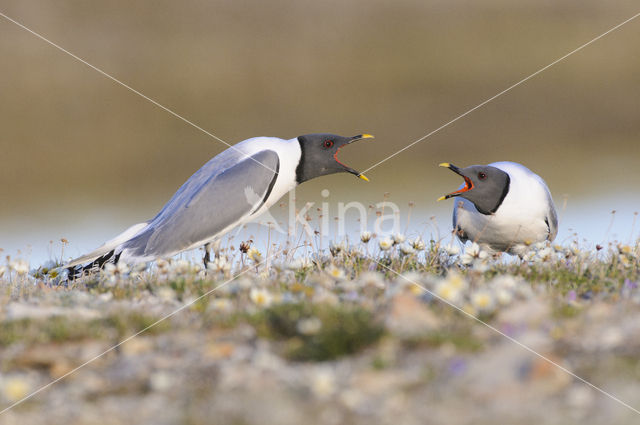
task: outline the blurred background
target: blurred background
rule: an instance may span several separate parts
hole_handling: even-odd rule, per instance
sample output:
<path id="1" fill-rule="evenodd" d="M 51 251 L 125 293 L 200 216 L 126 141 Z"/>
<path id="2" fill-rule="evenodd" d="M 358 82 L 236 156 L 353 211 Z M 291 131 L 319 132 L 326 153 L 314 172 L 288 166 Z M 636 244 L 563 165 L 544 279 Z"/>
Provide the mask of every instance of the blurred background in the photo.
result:
<path id="1" fill-rule="evenodd" d="M 0 11 L 232 144 L 259 135 L 291 138 L 304 133 L 331 132 L 346 135 L 374 133 L 376 140 L 356 144 L 341 152 L 342 161 L 361 171 L 638 12 L 636 0 L 588 1 L 523 0 L 447 1 L 196 1 L 110 2 L 1 0 Z M 35 264 L 60 255 L 60 238 L 68 239 L 64 257 L 85 253 L 132 224 L 151 218 L 190 175 L 225 146 L 0 17 L 0 246 L 7 255 L 28 257 Z M 347 175 L 335 175 L 307 183 L 297 190 L 297 203 L 357 200 L 369 205 L 387 198 L 403 208 L 414 201 L 410 227 L 423 230 L 435 222 L 444 234 L 450 229 L 451 202 L 436 203 L 435 198 L 458 187 L 459 178 L 436 165 L 444 160 L 461 166 L 505 160 L 521 162 L 547 180 L 561 215 L 560 243 L 573 239 L 574 232 L 591 244 L 635 239 L 640 232 L 640 223 L 634 224 L 634 212 L 640 210 L 640 66 L 640 23 L 637 19 L 408 150 L 368 172 L 369 184 Z M 330 198 L 320 196 L 323 188 L 331 189 Z"/>

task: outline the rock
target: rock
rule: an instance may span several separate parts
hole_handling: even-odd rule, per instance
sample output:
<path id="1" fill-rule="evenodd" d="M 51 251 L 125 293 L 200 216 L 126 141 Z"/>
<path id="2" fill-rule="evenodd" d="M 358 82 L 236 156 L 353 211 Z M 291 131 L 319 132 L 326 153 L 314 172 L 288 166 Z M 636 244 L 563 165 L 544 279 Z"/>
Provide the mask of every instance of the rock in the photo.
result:
<path id="1" fill-rule="evenodd" d="M 418 300 L 415 296 L 406 293 L 402 293 L 395 296 L 392 301 L 391 310 L 386 321 L 386 327 L 393 333 L 403 337 L 411 337 L 420 336 L 437 329 L 440 324 L 440 320 L 428 309 L 426 305 Z"/>

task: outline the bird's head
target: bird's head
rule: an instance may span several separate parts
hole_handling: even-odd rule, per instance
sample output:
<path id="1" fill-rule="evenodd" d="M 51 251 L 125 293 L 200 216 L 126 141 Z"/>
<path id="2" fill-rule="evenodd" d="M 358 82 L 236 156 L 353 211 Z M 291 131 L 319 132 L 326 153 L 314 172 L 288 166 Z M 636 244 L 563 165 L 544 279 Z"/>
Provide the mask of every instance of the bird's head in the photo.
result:
<path id="1" fill-rule="evenodd" d="M 446 163 L 441 163 L 440 166 L 447 168 L 464 178 L 464 184 L 457 190 L 439 198 L 438 201 L 459 196 L 471 201 L 479 212 L 486 215 L 495 213 L 508 193 L 510 184 L 510 177 L 506 172 L 490 165 L 474 165 L 461 169 L 452 164 Z"/>
<path id="2" fill-rule="evenodd" d="M 348 172 L 368 182 L 368 178 L 361 173 L 343 164 L 338 158 L 338 154 L 341 148 L 358 140 L 372 138 L 374 136 L 367 134 L 363 134 L 351 137 L 347 137 L 331 134 L 310 134 L 297 137 L 300 145 L 302 154 L 296 172 L 298 184 L 320 176 L 342 172 Z"/>

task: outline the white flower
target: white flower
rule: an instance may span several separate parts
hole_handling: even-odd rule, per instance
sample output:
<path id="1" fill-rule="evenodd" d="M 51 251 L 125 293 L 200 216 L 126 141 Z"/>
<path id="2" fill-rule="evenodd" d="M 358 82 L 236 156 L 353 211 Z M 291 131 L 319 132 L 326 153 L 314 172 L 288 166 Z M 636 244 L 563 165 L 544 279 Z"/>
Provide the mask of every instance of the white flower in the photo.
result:
<path id="1" fill-rule="evenodd" d="M 379 240 L 379 246 L 382 251 L 386 251 L 390 249 L 394 244 L 394 241 L 391 239 L 387 237 L 386 237 Z"/>
<path id="2" fill-rule="evenodd" d="M 476 260 L 485 260 L 488 256 L 487 252 L 482 250 L 478 244 L 474 242 L 469 246 L 465 249 L 464 253 L 460 258 L 461 263 L 467 265 L 472 263 Z"/>
<path id="3" fill-rule="evenodd" d="M 334 394 L 337 391 L 334 373 L 330 369 L 326 368 L 317 370 L 312 377 L 311 384 L 311 389 L 314 394 L 319 398 L 324 399 Z"/>
<path id="4" fill-rule="evenodd" d="M 471 296 L 471 303 L 478 311 L 483 312 L 490 312 L 494 310 L 495 304 L 494 298 L 490 292 L 485 290 L 476 290 Z"/>
<path id="5" fill-rule="evenodd" d="M 168 287 L 163 287 L 158 290 L 157 295 L 158 297 L 164 301 L 172 301 L 176 298 L 176 294 L 174 290 Z"/>
<path id="6" fill-rule="evenodd" d="M 117 272 L 116 266 L 112 263 L 105 263 L 101 271 L 107 276 L 114 276 Z"/>
<path id="7" fill-rule="evenodd" d="M 404 235 L 400 233 L 397 233 L 392 236 L 392 237 L 394 244 L 398 244 L 403 243 L 406 239 L 405 235 Z"/>
<path id="8" fill-rule="evenodd" d="M 372 286 L 381 289 L 385 289 L 385 284 L 381 274 L 379 273 L 370 271 L 364 273 L 360 276 L 360 280 L 362 281 L 365 286 Z"/>
<path id="9" fill-rule="evenodd" d="M 181 259 L 172 264 L 171 268 L 174 273 L 179 274 L 185 274 L 189 272 L 190 270 L 190 264 L 187 260 Z"/>
<path id="10" fill-rule="evenodd" d="M 250 259 L 256 263 L 260 263 L 262 260 L 262 255 L 254 246 L 247 251 L 247 255 Z"/>
<path id="11" fill-rule="evenodd" d="M 402 244 L 400 247 L 400 250 L 402 254 L 406 255 L 410 255 L 415 253 L 417 251 L 411 246 L 406 244 Z"/>
<path id="12" fill-rule="evenodd" d="M 517 285 L 517 281 L 513 276 L 509 275 L 502 275 L 492 279 L 491 286 L 498 288 L 503 288 L 509 290 L 514 290 Z"/>
<path id="13" fill-rule="evenodd" d="M 232 311 L 233 309 L 233 305 L 231 301 L 227 298 L 216 298 L 211 302 L 211 307 L 213 310 L 227 313 Z"/>
<path id="14" fill-rule="evenodd" d="M 511 303 L 513 299 L 513 294 L 511 291 L 504 288 L 499 288 L 495 290 L 495 295 L 497 300 L 499 304 L 504 305 L 502 306 L 507 305 Z"/>
<path id="15" fill-rule="evenodd" d="M 332 255 L 336 255 L 346 250 L 346 248 L 345 244 L 341 242 L 339 243 L 334 242 L 330 244 L 329 249 Z"/>
<path id="16" fill-rule="evenodd" d="M 468 283 L 466 279 L 460 274 L 456 272 L 452 271 L 447 276 L 445 280 L 446 283 L 456 289 L 462 291 L 468 289 Z"/>
<path id="17" fill-rule="evenodd" d="M 345 273 L 342 269 L 335 266 L 336 265 L 330 265 L 326 270 L 329 275 L 330 276 L 335 279 L 342 279 L 345 277 Z"/>
<path id="18" fill-rule="evenodd" d="M 116 266 L 116 270 L 118 274 L 125 274 L 129 272 L 129 266 L 124 262 L 118 262 Z"/>
<path id="19" fill-rule="evenodd" d="M 426 245 L 424 241 L 419 237 L 418 237 L 409 243 L 414 250 L 419 251 L 421 251 L 425 249 L 426 247 Z"/>
<path id="20" fill-rule="evenodd" d="M 9 263 L 9 267 L 19 275 L 23 275 L 29 272 L 29 263 L 26 261 L 21 259 L 17 259 L 15 260 L 14 260 Z"/>
<path id="21" fill-rule="evenodd" d="M 540 241 L 542 242 L 538 242 L 533 245 L 534 249 L 539 250 L 541 250 L 547 247 L 548 245 L 547 241 Z"/>
<path id="22" fill-rule="evenodd" d="M 544 247 L 537 252 L 537 259 L 542 262 L 544 262 L 548 261 L 552 259 L 553 251 L 550 247 Z"/>
<path id="23" fill-rule="evenodd" d="M 372 239 L 373 235 L 370 231 L 363 231 L 360 238 L 363 243 L 367 243 Z"/>
<path id="24" fill-rule="evenodd" d="M 215 272 L 228 273 L 231 268 L 231 264 L 225 256 L 220 256 L 207 264 L 207 269 L 211 270 Z"/>
<path id="25" fill-rule="evenodd" d="M 445 249 L 446 253 L 450 256 L 454 256 L 459 254 L 460 253 L 460 249 L 458 245 L 449 244 Z"/>
<path id="26" fill-rule="evenodd" d="M 271 305 L 273 298 L 271 294 L 266 290 L 264 289 L 252 288 L 249 295 L 252 302 L 257 305 L 267 307 Z"/>
<path id="27" fill-rule="evenodd" d="M 11 402 L 14 402 L 22 399 L 27 396 L 30 391 L 30 386 L 28 382 L 24 378 L 20 377 L 10 377 L 12 378 L 5 379 L 2 385 L 2 392 L 5 398 Z"/>
<path id="28" fill-rule="evenodd" d="M 322 322 L 316 317 L 311 317 L 313 318 L 308 318 L 299 320 L 296 326 L 297 331 L 304 335 L 311 335 L 315 334 L 320 330 L 322 326 Z"/>
<path id="29" fill-rule="evenodd" d="M 462 294 L 461 290 L 455 287 L 446 281 L 442 281 L 435 287 L 435 292 L 438 296 L 446 301 L 455 305 L 460 301 Z"/>
<path id="30" fill-rule="evenodd" d="M 299 258 L 286 263 L 285 267 L 289 270 L 296 271 L 312 266 L 308 258 Z"/>

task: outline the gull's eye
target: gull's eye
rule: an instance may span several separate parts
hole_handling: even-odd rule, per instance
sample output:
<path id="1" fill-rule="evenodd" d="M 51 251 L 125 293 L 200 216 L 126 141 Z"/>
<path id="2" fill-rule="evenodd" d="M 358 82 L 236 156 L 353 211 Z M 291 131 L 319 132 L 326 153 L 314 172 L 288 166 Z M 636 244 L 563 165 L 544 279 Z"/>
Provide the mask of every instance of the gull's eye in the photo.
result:
<path id="1" fill-rule="evenodd" d="M 328 139 L 329 140 L 325 140 L 323 144 L 324 148 L 331 148 L 334 144 L 334 142 L 332 140 Z"/>
<path id="2" fill-rule="evenodd" d="M 481 173 L 478 173 L 478 177 L 481 181 L 482 180 L 486 179 L 487 175 L 483 172 L 479 172 Z"/>

